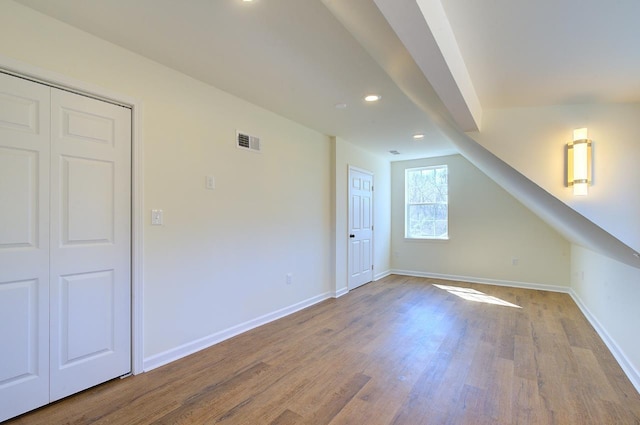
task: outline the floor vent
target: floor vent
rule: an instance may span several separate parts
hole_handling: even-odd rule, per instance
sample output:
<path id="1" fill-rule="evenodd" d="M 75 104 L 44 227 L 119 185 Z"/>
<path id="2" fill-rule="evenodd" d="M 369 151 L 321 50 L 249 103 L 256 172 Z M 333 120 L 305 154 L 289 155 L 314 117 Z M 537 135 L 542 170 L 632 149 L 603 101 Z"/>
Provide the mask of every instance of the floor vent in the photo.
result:
<path id="1" fill-rule="evenodd" d="M 257 152 L 261 152 L 261 145 L 259 137 L 249 135 L 242 132 L 238 131 L 236 132 L 237 138 L 237 147 L 241 149 L 245 149 Z"/>

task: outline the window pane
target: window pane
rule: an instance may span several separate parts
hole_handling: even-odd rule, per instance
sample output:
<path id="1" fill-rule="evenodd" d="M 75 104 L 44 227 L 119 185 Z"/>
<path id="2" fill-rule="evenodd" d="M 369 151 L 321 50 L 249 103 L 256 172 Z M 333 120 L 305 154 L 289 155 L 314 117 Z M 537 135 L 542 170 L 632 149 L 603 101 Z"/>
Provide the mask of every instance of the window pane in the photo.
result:
<path id="1" fill-rule="evenodd" d="M 441 166 L 409 169 L 405 169 L 405 200 L 406 218 L 405 229 L 406 237 L 413 238 L 446 238 L 448 234 L 448 171 L 446 166 Z"/>
<path id="2" fill-rule="evenodd" d="M 448 205 L 446 204 L 438 204 L 434 205 L 435 209 L 434 216 L 435 219 L 442 220 L 446 221 L 448 218 Z"/>
<path id="3" fill-rule="evenodd" d="M 413 222 L 409 231 L 408 237 L 417 238 L 425 238 L 434 237 L 435 231 L 435 220 L 422 220 Z"/>
<path id="4" fill-rule="evenodd" d="M 447 203 L 448 199 L 447 190 L 446 191 L 446 186 L 437 186 L 437 191 L 434 195 L 434 202 L 443 203 Z"/>
<path id="5" fill-rule="evenodd" d="M 443 220 L 437 220 L 437 212 L 442 209 L 442 206 L 437 204 L 431 204 L 429 205 L 413 205 L 409 206 L 409 210 L 408 219 L 410 224 L 408 233 L 410 237 L 424 238 L 429 237 L 431 238 L 440 237 L 443 232 L 442 225 Z M 446 237 L 446 213 L 445 211 L 444 220 L 444 232 Z"/>
<path id="6" fill-rule="evenodd" d="M 448 224 L 446 220 L 437 220 L 433 223 L 435 223 L 434 236 L 438 238 L 446 238 L 448 235 Z"/>
<path id="7" fill-rule="evenodd" d="M 407 173 L 407 202 L 412 203 L 430 203 L 436 201 L 437 190 L 435 186 L 435 170 L 418 170 Z"/>

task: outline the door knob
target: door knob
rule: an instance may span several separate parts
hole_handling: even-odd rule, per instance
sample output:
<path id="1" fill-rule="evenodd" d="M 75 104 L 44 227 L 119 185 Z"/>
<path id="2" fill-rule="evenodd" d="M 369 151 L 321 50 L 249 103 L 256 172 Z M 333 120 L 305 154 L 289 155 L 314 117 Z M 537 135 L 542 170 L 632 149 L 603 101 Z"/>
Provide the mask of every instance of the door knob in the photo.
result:
<path id="1" fill-rule="evenodd" d="M 355 238 L 355 235 L 354 234 L 350 234 L 349 237 L 351 238 Z"/>

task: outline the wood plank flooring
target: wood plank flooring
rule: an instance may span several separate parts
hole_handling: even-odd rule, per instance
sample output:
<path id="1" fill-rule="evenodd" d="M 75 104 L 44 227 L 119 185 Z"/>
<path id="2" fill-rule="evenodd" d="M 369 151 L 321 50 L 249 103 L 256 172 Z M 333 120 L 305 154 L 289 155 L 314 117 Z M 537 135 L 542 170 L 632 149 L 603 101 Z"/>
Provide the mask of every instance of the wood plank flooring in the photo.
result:
<path id="1" fill-rule="evenodd" d="M 122 380 L 115 380 L 7 422 L 6 425 L 29 424 L 236 424 L 243 425 L 332 424 L 400 425 L 445 424 L 640 424 L 640 397 L 596 333 L 567 294 L 397 276 L 391 276 L 358 289 L 338 299 L 329 300 L 152 371 Z M 517 306 L 499 305 L 500 299 Z"/>

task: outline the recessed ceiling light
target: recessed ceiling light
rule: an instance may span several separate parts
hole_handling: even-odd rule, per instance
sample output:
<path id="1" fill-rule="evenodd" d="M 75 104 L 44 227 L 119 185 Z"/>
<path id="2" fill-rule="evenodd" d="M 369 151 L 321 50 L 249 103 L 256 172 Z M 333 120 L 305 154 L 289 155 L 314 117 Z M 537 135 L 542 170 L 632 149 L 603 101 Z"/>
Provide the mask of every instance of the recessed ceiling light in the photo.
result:
<path id="1" fill-rule="evenodd" d="M 420 140 L 424 138 L 424 134 L 422 134 L 418 133 L 420 134 L 415 134 L 411 137 L 416 140 Z"/>
<path id="2" fill-rule="evenodd" d="M 338 103 L 334 105 L 336 109 L 345 109 L 347 108 L 347 104 L 345 103 Z"/>
<path id="3" fill-rule="evenodd" d="M 381 99 L 381 97 L 380 95 L 370 94 L 372 95 L 367 95 L 364 99 L 365 101 L 370 102 L 375 102 Z"/>

